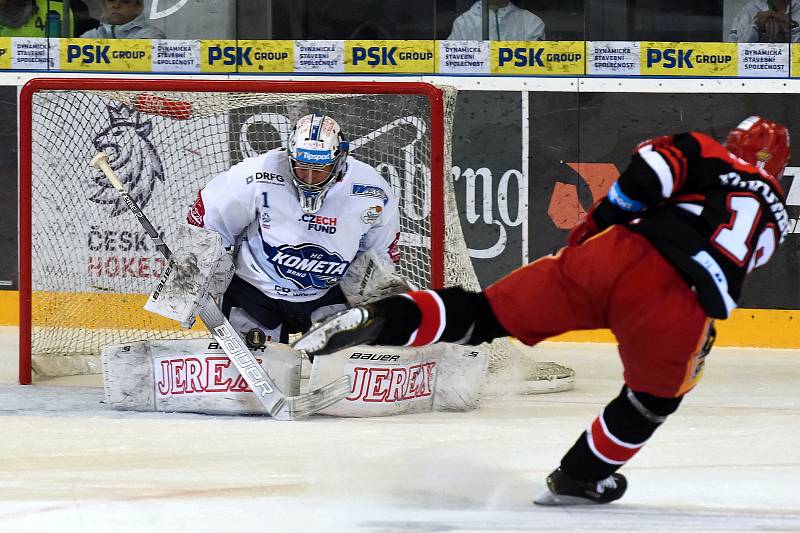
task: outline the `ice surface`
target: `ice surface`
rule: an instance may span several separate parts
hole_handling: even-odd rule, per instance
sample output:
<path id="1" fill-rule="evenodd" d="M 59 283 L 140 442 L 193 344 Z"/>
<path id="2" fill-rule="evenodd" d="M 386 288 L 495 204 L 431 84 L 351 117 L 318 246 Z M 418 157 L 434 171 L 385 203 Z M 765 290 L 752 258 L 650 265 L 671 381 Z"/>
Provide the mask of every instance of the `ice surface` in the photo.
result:
<path id="1" fill-rule="evenodd" d="M 543 478 L 621 385 L 620 366 L 613 345 L 544 343 L 533 352 L 541 360 L 555 360 L 576 368 L 578 384 L 573 391 L 530 397 L 494 395 L 485 399 L 480 410 L 468 413 L 436 413 L 376 419 L 338 419 L 319 417 L 299 422 L 278 422 L 267 418 L 116 412 L 103 405 L 99 377 L 54 380 L 27 387 L 14 386 L 16 351 L 13 331 L 0 328 L 0 362 L 3 368 L 0 389 L 0 532 L 307 531 L 359 532 L 570 531 L 800 531 L 800 351 L 714 349 L 703 382 L 624 470 L 631 486 L 623 500 L 607 506 L 556 509 L 535 507 L 530 501 L 543 487 Z"/>

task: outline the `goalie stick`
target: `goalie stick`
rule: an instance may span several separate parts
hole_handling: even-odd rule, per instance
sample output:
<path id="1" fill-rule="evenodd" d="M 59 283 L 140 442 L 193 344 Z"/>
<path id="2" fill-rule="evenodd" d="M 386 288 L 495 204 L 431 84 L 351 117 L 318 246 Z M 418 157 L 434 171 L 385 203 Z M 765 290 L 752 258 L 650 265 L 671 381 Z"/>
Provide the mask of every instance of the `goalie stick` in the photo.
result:
<path id="1" fill-rule="evenodd" d="M 274 418 L 280 420 L 292 420 L 313 414 L 339 401 L 349 394 L 351 386 L 349 376 L 344 376 L 331 383 L 304 395 L 288 397 L 280 391 L 237 333 L 209 295 L 204 295 L 199 306 L 199 316 L 266 410 Z M 104 173 L 154 243 L 157 250 L 169 261 L 171 256 L 171 251 L 133 198 L 125 189 L 119 178 L 109 164 L 107 154 L 99 152 L 92 159 L 90 164 Z M 171 263 L 167 263 L 166 269 L 171 269 Z"/>

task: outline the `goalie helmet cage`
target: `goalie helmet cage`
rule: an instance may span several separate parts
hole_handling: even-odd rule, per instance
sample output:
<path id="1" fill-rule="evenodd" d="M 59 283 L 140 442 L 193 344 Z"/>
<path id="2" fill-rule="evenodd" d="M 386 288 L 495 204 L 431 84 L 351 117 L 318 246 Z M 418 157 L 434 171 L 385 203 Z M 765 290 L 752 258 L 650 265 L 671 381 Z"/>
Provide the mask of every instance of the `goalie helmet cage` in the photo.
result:
<path id="1" fill-rule="evenodd" d="M 19 246 L 20 340 L 19 381 L 31 384 L 33 371 L 42 376 L 100 372 L 98 356 L 102 345 L 157 338 L 178 338 L 206 335 L 203 330 L 183 332 L 176 325 L 141 309 L 164 265 L 111 186 L 88 162 L 97 151 L 108 151 L 112 166 L 158 230 L 168 237 L 184 219 L 200 189 L 212 177 L 245 158 L 284 146 L 294 120 L 313 111 L 328 113 L 341 124 L 353 156 L 372 165 L 391 184 L 401 203 L 400 273 L 421 287 L 463 286 L 480 289 L 461 230 L 450 173 L 450 142 L 456 93 L 454 89 L 412 82 L 284 81 L 107 79 L 41 79 L 30 80 L 20 92 L 20 242 Z M 492 350 L 490 365 L 496 368 L 511 360 L 508 347 Z"/>

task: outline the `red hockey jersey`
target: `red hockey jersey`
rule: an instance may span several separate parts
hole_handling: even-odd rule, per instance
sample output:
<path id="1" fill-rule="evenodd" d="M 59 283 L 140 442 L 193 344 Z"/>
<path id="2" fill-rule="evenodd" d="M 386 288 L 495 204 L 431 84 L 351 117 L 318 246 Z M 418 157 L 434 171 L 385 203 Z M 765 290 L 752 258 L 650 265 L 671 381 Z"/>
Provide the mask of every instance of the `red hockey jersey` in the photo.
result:
<path id="1" fill-rule="evenodd" d="M 661 137 L 639 144 L 630 164 L 610 190 L 607 200 L 630 215 L 629 228 L 645 236 L 684 276 L 697 292 L 702 308 L 713 318 L 727 318 L 740 297 L 743 284 L 748 273 L 766 263 L 786 236 L 789 220 L 784 203 L 786 195 L 777 180 L 762 170 L 734 156 L 722 145 L 707 135 L 692 132 L 671 136 Z"/>

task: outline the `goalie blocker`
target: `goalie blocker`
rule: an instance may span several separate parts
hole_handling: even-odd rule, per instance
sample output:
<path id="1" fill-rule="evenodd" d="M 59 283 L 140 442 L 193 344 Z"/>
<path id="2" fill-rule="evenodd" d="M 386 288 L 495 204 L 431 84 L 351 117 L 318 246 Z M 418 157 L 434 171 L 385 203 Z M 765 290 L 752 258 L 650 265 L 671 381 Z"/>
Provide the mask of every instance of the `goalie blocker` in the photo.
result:
<path id="1" fill-rule="evenodd" d="M 232 280 L 234 272 L 233 258 L 224 246 L 221 235 L 213 231 L 187 224 L 179 226 L 176 232 L 176 246 L 160 280 L 152 292 L 144 308 L 149 311 L 179 322 L 186 328 L 191 327 L 197 314 L 201 299 L 208 294 L 217 302 Z"/>
<path id="2" fill-rule="evenodd" d="M 477 408 L 482 384 L 485 379 L 488 358 L 484 352 L 456 345 L 440 344 L 421 350 L 372 346 L 353 347 L 314 360 L 308 385 L 309 392 L 346 375 L 350 376 L 351 392 L 346 398 L 322 410 L 320 414 L 344 417 L 372 417 L 435 411 L 463 411 Z M 103 377 L 106 402 L 115 409 L 125 410 L 238 415 L 265 413 L 263 408 L 214 339 L 184 340 L 144 341 L 105 347 L 102 353 Z M 300 353 L 284 344 L 268 343 L 255 351 L 254 355 L 280 389 L 290 396 L 300 394 Z"/>

